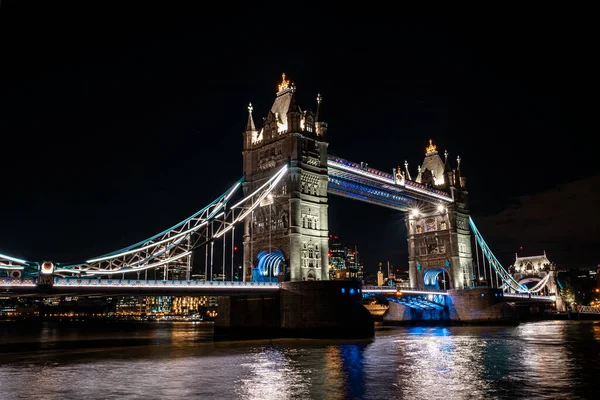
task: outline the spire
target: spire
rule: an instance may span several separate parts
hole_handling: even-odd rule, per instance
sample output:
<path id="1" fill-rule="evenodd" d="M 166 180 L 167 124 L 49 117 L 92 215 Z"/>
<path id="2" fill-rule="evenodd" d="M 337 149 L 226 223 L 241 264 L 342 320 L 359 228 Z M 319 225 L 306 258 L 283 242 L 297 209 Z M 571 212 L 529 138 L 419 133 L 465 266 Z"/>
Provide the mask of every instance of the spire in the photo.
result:
<path id="1" fill-rule="evenodd" d="M 288 89 L 290 84 L 290 81 L 285 79 L 286 76 L 285 73 L 282 73 L 282 81 L 279 85 L 278 83 L 278 93 L 282 92 Z"/>
<path id="2" fill-rule="evenodd" d="M 447 150 L 445 150 L 444 154 L 445 158 L 444 165 L 444 173 L 452 172 L 452 170 L 449 164 L 448 157 L 449 154 Z M 450 183 L 452 183 L 451 181 Z"/>
<path id="3" fill-rule="evenodd" d="M 316 112 L 315 121 L 319 122 L 320 107 L 322 99 L 321 95 L 319 92 L 317 95 L 317 108 Z"/>
<path id="4" fill-rule="evenodd" d="M 412 180 L 412 178 L 409 171 L 408 167 L 408 163 L 406 159 L 404 165 L 405 166 L 406 174 L 406 175 L 408 179 L 408 180 Z"/>
<path id="5" fill-rule="evenodd" d="M 466 178 L 462 177 L 460 167 L 461 159 L 459 155 L 457 157 L 457 167 L 455 171 L 455 179 L 457 186 L 461 187 L 463 189 L 467 188 L 466 187 Z"/>
<path id="6" fill-rule="evenodd" d="M 435 153 L 437 154 L 437 146 L 432 143 L 432 139 L 429 139 L 429 145 L 430 146 L 426 147 L 426 155 L 429 155 Z"/>
<path id="7" fill-rule="evenodd" d="M 301 111 L 296 102 L 295 85 L 292 84 L 289 91 L 290 95 L 288 109 L 286 113 L 287 125 L 287 132 L 297 132 L 301 131 L 301 126 L 300 122 L 301 116 Z"/>
<path id="8" fill-rule="evenodd" d="M 248 107 L 249 117 L 248 115 L 248 120 L 246 126 L 246 131 L 256 131 L 255 125 L 254 123 L 252 114 L 253 108 L 251 103 L 249 103 Z"/>
<path id="9" fill-rule="evenodd" d="M 287 112 L 286 114 L 290 114 L 288 113 L 293 112 L 301 113 L 301 111 L 296 102 L 295 87 L 296 86 L 292 84 L 290 88 L 290 90 L 291 94 Z"/>

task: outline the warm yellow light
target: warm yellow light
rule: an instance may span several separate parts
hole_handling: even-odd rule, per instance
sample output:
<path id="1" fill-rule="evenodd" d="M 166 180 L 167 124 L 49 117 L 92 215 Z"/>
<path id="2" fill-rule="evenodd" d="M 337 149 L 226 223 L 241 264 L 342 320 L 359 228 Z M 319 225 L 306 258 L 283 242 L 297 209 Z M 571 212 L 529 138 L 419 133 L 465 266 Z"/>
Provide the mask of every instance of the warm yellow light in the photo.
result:
<path id="1" fill-rule="evenodd" d="M 282 81 L 278 86 L 278 92 L 284 91 L 284 90 L 288 89 L 290 81 L 285 79 L 286 76 L 285 73 L 282 73 Z"/>
<path id="2" fill-rule="evenodd" d="M 431 138 L 429 141 L 429 145 L 430 146 L 426 147 L 426 155 L 433 153 L 437 151 L 437 149 L 436 145 L 433 145 L 432 140 Z"/>

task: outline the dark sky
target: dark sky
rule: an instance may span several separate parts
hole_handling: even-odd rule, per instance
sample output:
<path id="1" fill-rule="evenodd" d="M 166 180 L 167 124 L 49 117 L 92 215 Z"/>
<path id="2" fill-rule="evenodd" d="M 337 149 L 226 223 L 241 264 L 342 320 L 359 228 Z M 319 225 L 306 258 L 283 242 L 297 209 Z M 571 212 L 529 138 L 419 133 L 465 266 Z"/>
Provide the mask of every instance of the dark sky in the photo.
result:
<path id="1" fill-rule="evenodd" d="M 0 9 L 0 174 L 3 184 L 0 199 L 0 252 L 33 260 L 78 261 L 131 244 L 171 226 L 204 206 L 242 176 L 242 134 L 251 100 L 257 122 L 268 113 L 282 72 L 297 84 L 300 107 L 315 109 L 317 92 L 323 94 L 322 118 L 329 123 L 330 153 L 387 171 L 407 160 L 414 174 L 430 138 L 454 160 L 459 153 L 469 186 L 471 213 L 488 243 L 506 266 L 520 246 L 530 253 L 545 251 L 561 267 L 595 266 L 600 260 L 594 245 L 598 242 L 600 169 L 588 135 L 596 142 L 597 132 L 563 116 L 564 104 L 579 100 L 563 96 L 563 90 L 580 78 L 572 67 L 579 62 L 572 37 L 586 34 L 581 26 L 575 35 L 565 13 L 543 11 L 479 10 L 477 19 L 469 14 L 476 10 L 454 10 L 457 16 L 391 9 L 334 11 L 298 5 L 295 9 L 240 7 L 227 4 L 220 8 L 177 8 L 85 2 L 61 3 L 4 2 Z M 407 255 L 403 217 L 399 213 L 338 198 L 330 198 L 330 228 L 349 245 L 357 245 L 369 271 L 374 271 L 377 262 L 387 260 L 405 269 Z"/>

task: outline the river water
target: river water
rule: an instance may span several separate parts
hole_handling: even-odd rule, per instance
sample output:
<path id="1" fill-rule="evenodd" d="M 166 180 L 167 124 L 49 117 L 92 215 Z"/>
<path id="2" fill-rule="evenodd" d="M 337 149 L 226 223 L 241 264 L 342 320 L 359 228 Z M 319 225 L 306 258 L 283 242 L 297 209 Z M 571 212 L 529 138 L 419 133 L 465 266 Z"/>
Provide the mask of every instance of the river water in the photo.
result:
<path id="1" fill-rule="evenodd" d="M 378 327 L 373 340 L 281 340 L 213 342 L 211 323 L 62 323 L 25 324 L 0 321 L 0 399 L 68 400 L 115 399 L 384 399 L 597 399 L 600 394 L 600 321 L 544 321 L 509 327 Z"/>

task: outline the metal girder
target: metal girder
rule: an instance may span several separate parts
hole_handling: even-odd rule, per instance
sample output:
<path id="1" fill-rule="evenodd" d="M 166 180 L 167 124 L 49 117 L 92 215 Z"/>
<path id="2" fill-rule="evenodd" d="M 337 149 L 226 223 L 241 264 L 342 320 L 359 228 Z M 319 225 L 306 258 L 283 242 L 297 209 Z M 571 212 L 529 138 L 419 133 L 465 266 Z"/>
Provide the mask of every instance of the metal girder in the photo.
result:
<path id="1" fill-rule="evenodd" d="M 412 308 L 424 310 L 435 309 L 441 310 L 445 308 L 445 303 L 442 295 L 438 295 L 431 300 L 428 299 L 427 295 L 420 295 L 416 296 L 409 296 L 389 297 L 385 298 L 389 301 L 395 302 Z M 441 300 L 441 304 L 437 302 Z"/>
<path id="2" fill-rule="evenodd" d="M 240 222 L 268 196 L 289 169 L 286 164 L 278 172 L 252 193 L 232 206 L 228 206 L 232 197 L 242 186 L 243 178 L 211 203 L 182 222 L 152 237 L 122 249 L 97 257 L 90 259 L 83 263 L 77 263 L 66 265 L 58 263 L 52 274 L 60 276 L 71 276 L 76 275 L 82 277 L 96 275 L 111 275 L 117 273 L 125 273 L 139 271 L 164 266 L 180 260 L 189 262 L 193 250 L 207 243 L 218 239 L 233 228 L 236 223 Z"/>
<path id="3" fill-rule="evenodd" d="M 328 156 L 328 192 L 337 195 L 402 211 L 406 211 L 420 203 L 438 204 L 442 201 L 452 203 L 453 199 L 447 193 L 421 184 L 403 179 L 399 181 L 391 174 L 370 168 L 333 156 Z"/>

